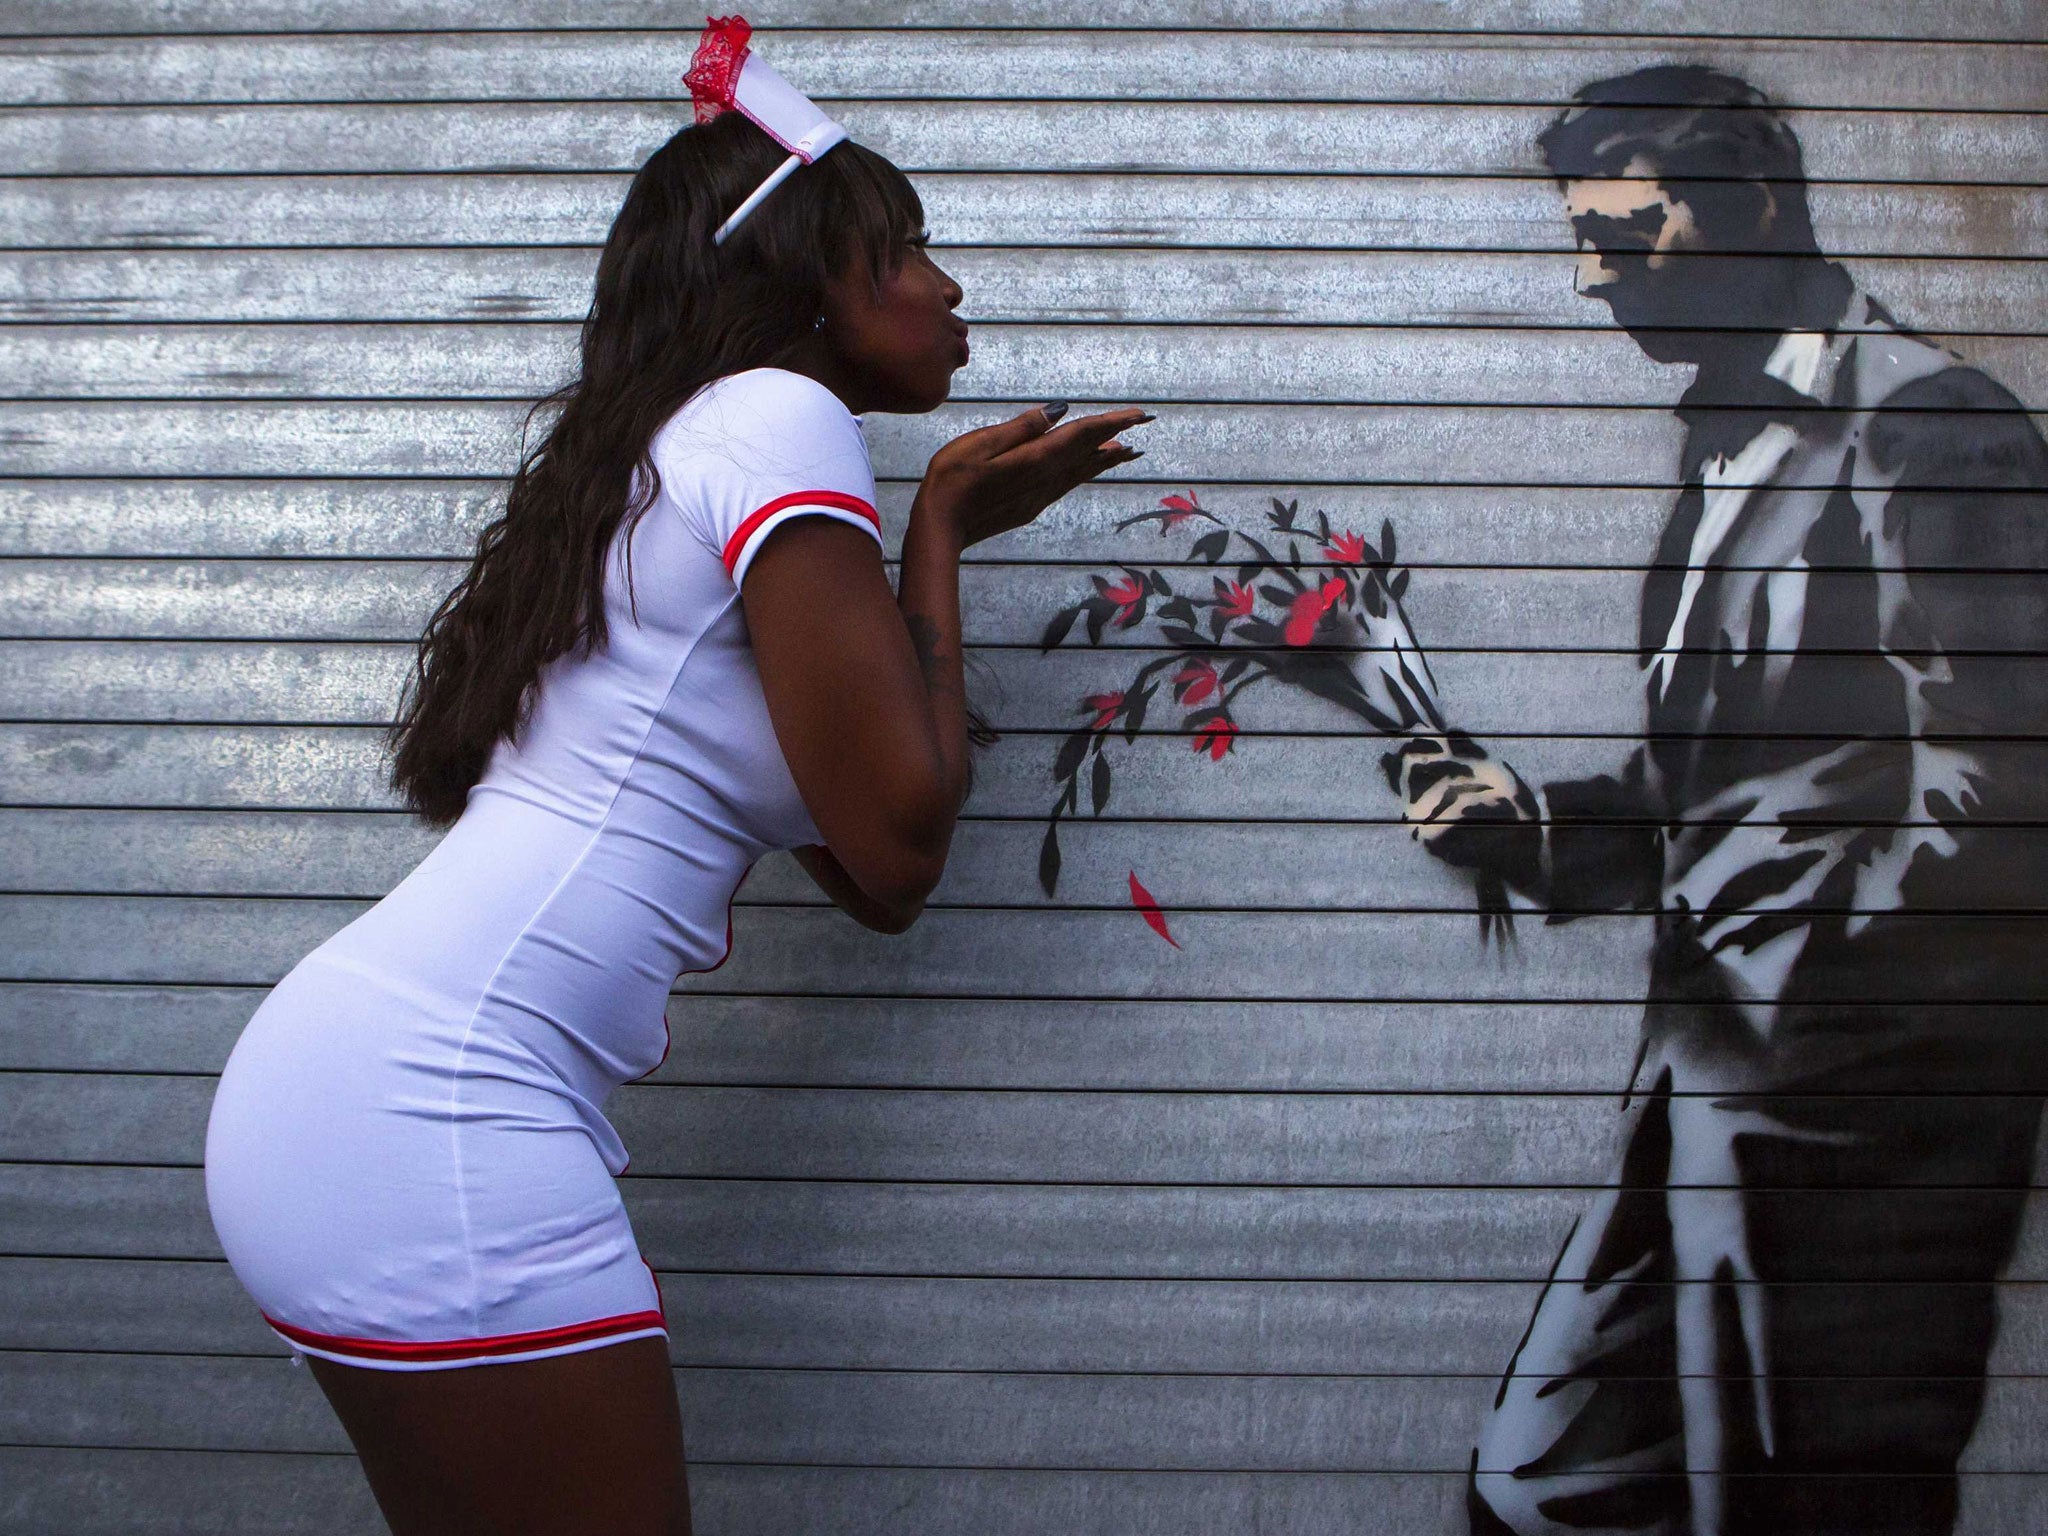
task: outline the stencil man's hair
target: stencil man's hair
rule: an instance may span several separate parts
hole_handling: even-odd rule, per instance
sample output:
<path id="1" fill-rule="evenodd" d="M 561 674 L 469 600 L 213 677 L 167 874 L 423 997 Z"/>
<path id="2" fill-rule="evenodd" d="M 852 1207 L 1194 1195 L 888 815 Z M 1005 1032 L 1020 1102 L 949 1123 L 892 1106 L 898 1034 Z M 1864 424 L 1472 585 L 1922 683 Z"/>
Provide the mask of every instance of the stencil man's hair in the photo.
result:
<path id="1" fill-rule="evenodd" d="M 1547 127 L 1536 142 L 1557 181 L 1622 177 L 1640 161 L 1673 196 L 1689 205 L 1718 244 L 1791 254 L 1817 251 L 1806 200 L 1803 154 L 1796 134 L 1764 93 L 1740 78 L 1706 66 L 1666 64 L 1591 83 L 1576 92 L 1573 104 Z"/>

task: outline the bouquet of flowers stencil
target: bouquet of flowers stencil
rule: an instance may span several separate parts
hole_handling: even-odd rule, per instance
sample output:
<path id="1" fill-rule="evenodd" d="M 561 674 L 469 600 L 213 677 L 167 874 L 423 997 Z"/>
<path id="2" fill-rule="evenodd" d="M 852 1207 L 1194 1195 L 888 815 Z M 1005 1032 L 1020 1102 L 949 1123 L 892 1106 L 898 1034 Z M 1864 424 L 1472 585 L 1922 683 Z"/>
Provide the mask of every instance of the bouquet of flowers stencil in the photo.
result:
<path id="1" fill-rule="evenodd" d="M 1447 734 L 1434 675 L 1402 608 L 1411 573 L 1397 566 L 1394 529 L 1383 521 L 1377 546 L 1354 532 L 1334 530 L 1324 511 L 1302 520 L 1298 503 L 1272 498 L 1263 538 L 1226 524 L 1190 494 L 1165 496 L 1157 510 L 1122 521 L 1118 531 L 1151 522 L 1167 537 L 1191 523 L 1199 529 L 1186 558 L 1197 574 L 1174 580 L 1158 569 L 1119 564 L 1116 576 L 1092 575 L 1090 594 L 1053 615 L 1041 639 L 1043 651 L 1059 646 L 1080 626 L 1089 644 L 1099 646 L 1113 632 L 1156 635 L 1161 646 L 1118 688 L 1088 695 L 1079 705 L 1082 722 L 1062 740 L 1052 771 L 1057 788 L 1040 854 L 1039 880 L 1048 897 L 1056 893 L 1061 870 L 1060 823 L 1079 812 L 1085 777 L 1091 814 L 1100 816 L 1111 802 L 1116 775 L 1109 747 L 1116 736 L 1133 743 L 1166 689 L 1194 752 L 1220 763 L 1236 748 L 1245 696 L 1267 682 L 1286 683 L 1333 702 L 1381 733 L 1404 738 Z"/>

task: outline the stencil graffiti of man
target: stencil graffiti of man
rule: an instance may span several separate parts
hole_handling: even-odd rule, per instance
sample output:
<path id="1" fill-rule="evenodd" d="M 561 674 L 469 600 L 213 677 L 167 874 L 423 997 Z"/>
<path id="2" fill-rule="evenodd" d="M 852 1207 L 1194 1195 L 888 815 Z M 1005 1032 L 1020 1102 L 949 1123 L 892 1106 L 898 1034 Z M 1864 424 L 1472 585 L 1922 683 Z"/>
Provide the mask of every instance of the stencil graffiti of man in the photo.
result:
<path id="1" fill-rule="evenodd" d="M 1580 241 L 1579 282 L 1654 359 L 1694 365 L 1677 499 L 1643 590 L 1640 642 L 1647 696 L 1646 740 L 1615 776 L 1536 787 L 1472 743 L 1410 743 L 1393 769 L 1419 835 L 1436 855 L 1500 879 L 1558 920 L 1593 911 L 1656 912 L 1649 1004 L 1619 1179 L 1576 1226 L 1499 1391 L 1475 1454 L 1470 1504 L 1474 1532 L 1943 1532 L 1956 1518 L 1956 1465 L 1979 1417 L 2001 1273 L 2022 1216 L 2048 1059 L 2039 917 L 2048 888 L 2040 841 L 2008 826 L 2047 819 L 2048 676 L 2048 603 L 2047 448 L 2016 400 L 1988 377 L 1903 331 L 1816 246 L 1795 134 L 1745 82 L 1700 67 L 1663 66 L 1588 87 L 1540 141 Z"/>

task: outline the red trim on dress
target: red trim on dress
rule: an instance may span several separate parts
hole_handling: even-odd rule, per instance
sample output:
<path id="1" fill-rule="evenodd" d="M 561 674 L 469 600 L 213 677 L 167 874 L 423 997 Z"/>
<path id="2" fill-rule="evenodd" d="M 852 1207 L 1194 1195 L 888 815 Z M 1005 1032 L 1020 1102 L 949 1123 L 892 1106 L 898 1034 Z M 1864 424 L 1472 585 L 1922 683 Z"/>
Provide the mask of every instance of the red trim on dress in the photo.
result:
<path id="1" fill-rule="evenodd" d="M 718 971 L 731 958 L 734 936 L 733 909 L 739 885 L 735 885 L 734 895 L 728 902 L 725 944 L 724 950 L 717 962 L 704 970 L 681 973 L 687 975 L 707 975 Z M 742 874 L 740 885 L 743 884 L 747 874 Z M 751 873 L 751 863 L 746 873 Z"/>
<path id="2" fill-rule="evenodd" d="M 473 1339 L 422 1342 L 379 1340 L 323 1334 L 290 1325 L 264 1314 L 266 1323 L 290 1341 L 310 1347 L 374 1359 L 417 1361 L 442 1361 L 512 1354 L 581 1343 L 617 1334 L 666 1327 L 662 1311 L 642 1311 L 550 1329 Z"/>
<path id="3" fill-rule="evenodd" d="M 823 490 L 806 490 L 779 497 L 760 507 L 744 519 L 724 546 L 722 560 L 729 576 L 733 573 L 749 538 L 766 520 L 780 512 L 796 506 L 813 506 L 857 513 L 873 525 L 879 535 L 881 527 L 879 515 L 870 503 L 849 494 Z"/>
<path id="4" fill-rule="evenodd" d="M 725 948 L 718 961 L 711 966 L 700 970 L 680 972 L 679 976 L 710 974 L 721 968 L 731 957 L 734 936 L 733 909 L 737 892 L 754 866 L 751 862 L 733 888 L 733 893 L 728 899 Z M 652 1068 L 631 1081 L 636 1083 L 642 1081 L 660 1068 L 672 1048 L 673 1037 L 665 1009 L 674 994 L 664 1000 L 664 1020 L 665 1042 L 662 1056 Z M 621 1169 L 618 1176 L 623 1178 L 630 1170 L 632 1158 L 629 1152 L 628 1161 Z"/>
<path id="5" fill-rule="evenodd" d="M 642 1257 L 641 1261 L 646 1269 L 655 1288 L 657 1304 L 665 1326 L 666 1322 L 666 1313 L 665 1302 L 660 1289 L 658 1277 L 651 1264 Z"/>
<path id="6" fill-rule="evenodd" d="M 734 936 L 733 909 L 737 893 L 753 866 L 751 862 L 734 886 L 733 893 L 728 899 L 724 951 L 714 965 L 698 970 L 680 972 L 677 977 L 709 974 L 721 968 L 731 957 Z M 646 1072 L 628 1081 L 638 1083 L 650 1076 L 664 1064 L 673 1044 L 672 1030 L 665 1009 L 673 997 L 672 993 L 664 999 L 663 1019 L 665 1038 L 664 1049 L 656 1064 Z"/>

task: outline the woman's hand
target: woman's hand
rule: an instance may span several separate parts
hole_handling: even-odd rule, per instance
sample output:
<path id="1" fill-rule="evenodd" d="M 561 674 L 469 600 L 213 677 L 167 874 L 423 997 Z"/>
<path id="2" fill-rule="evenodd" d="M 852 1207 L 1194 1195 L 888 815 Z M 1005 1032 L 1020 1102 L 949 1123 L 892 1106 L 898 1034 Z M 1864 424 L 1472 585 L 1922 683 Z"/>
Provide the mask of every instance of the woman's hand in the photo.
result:
<path id="1" fill-rule="evenodd" d="M 1128 407 L 1056 425 L 1067 408 L 1061 402 L 1032 408 L 1011 419 L 961 435 L 943 446 L 931 459 L 913 507 L 913 520 L 945 529 L 958 550 L 1026 524 L 1075 488 L 1143 454 L 1118 440 L 1118 434 L 1156 418 L 1139 408 Z"/>

